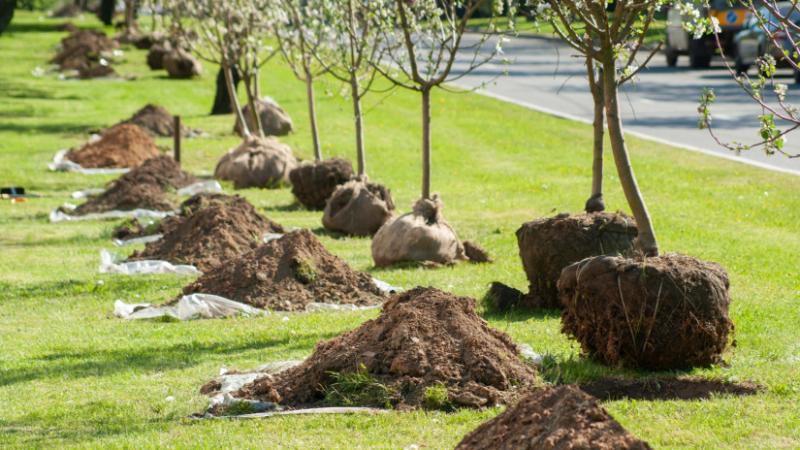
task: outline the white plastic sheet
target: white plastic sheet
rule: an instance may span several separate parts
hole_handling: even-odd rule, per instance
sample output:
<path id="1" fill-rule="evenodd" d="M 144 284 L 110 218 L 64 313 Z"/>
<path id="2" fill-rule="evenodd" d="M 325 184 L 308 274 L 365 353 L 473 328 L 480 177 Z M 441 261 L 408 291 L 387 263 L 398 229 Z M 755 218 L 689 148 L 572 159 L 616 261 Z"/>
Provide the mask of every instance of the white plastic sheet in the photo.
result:
<path id="1" fill-rule="evenodd" d="M 73 172 L 89 175 L 93 175 L 100 174 L 104 175 L 115 174 L 122 174 L 128 172 L 131 168 L 84 168 L 78 164 L 69 160 L 65 156 L 69 150 L 63 149 L 57 152 L 54 156 L 52 162 L 48 164 L 48 168 L 50 171 Z"/>
<path id="2" fill-rule="evenodd" d="M 103 274 L 139 275 L 162 274 L 191 275 L 200 275 L 201 273 L 196 267 L 189 265 L 175 265 L 167 261 L 153 260 L 148 260 L 124 262 L 115 262 L 114 258 L 107 250 L 103 249 L 100 254 L 101 262 L 98 271 Z"/>
<path id="3" fill-rule="evenodd" d="M 163 234 L 155 234 L 151 235 L 121 240 L 123 239 L 114 239 L 113 241 L 114 245 L 118 247 L 134 245 L 140 244 L 144 244 L 160 240 L 163 236 Z"/>
<path id="4" fill-rule="evenodd" d="M 193 294 L 182 297 L 175 305 L 160 307 L 145 303 L 137 304 L 130 304 L 117 300 L 114 306 L 114 314 L 118 317 L 128 320 L 155 319 L 167 316 L 181 321 L 201 319 L 223 318 L 237 316 L 249 316 L 268 315 L 268 311 L 258 309 L 242 303 L 236 302 L 217 296 L 206 294 Z"/>
<path id="5" fill-rule="evenodd" d="M 222 193 L 223 191 L 221 184 L 215 180 L 203 180 L 180 189 L 177 192 L 178 195 L 183 196 L 192 196 L 201 193 Z"/>
<path id="6" fill-rule="evenodd" d="M 56 209 L 50 212 L 49 219 L 51 223 L 96 220 L 104 220 L 126 218 L 146 218 L 161 219 L 175 214 L 175 211 L 160 211 L 141 209 L 137 209 L 128 211 L 116 210 L 99 213 L 93 213 L 82 215 L 71 215 L 58 209 Z M 66 203 L 61 207 L 66 210 L 73 210 L 77 207 L 72 204 Z"/>

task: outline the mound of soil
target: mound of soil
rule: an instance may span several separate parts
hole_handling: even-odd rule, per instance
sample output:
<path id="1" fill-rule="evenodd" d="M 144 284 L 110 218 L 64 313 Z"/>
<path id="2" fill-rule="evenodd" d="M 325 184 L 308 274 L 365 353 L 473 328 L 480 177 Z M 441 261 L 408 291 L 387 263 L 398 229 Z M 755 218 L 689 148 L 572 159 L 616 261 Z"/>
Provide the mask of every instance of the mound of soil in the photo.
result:
<path id="1" fill-rule="evenodd" d="M 108 38 L 103 32 L 96 30 L 87 30 L 79 29 L 72 32 L 61 41 L 61 49 L 51 61 L 59 66 L 60 70 L 77 70 L 81 78 L 89 78 L 99 76 L 106 76 L 114 73 L 113 69 L 108 64 L 111 52 L 117 45 L 114 41 Z"/>
<path id="2" fill-rule="evenodd" d="M 167 54 L 172 51 L 172 45 L 167 41 L 153 44 L 149 49 L 146 60 L 148 65 L 151 70 L 164 70 L 164 59 Z"/>
<path id="3" fill-rule="evenodd" d="M 522 299 L 521 306 L 529 308 L 562 308 L 558 298 L 557 283 L 563 269 L 571 264 L 592 256 L 624 254 L 632 249 L 638 230 L 634 219 L 621 213 L 595 213 L 577 215 L 561 214 L 551 218 L 543 218 L 526 223 L 516 232 L 521 259 L 529 282 L 529 293 Z"/>
<path id="4" fill-rule="evenodd" d="M 713 396 L 724 395 L 741 396 L 754 395 L 764 390 L 762 386 L 752 383 L 741 383 L 695 377 L 662 377 L 642 379 L 631 379 L 611 377 L 593 381 L 579 386 L 582 390 L 599 399 L 609 401 L 624 399 L 647 400 L 697 400 L 710 398 Z"/>
<path id="5" fill-rule="evenodd" d="M 310 230 L 297 230 L 261 245 L 252 252 L 244 255 L 203 275 L 193 283 L 184 288 L 183 295 L 198 293 L 214 294 L 261 308 L 286 311 L 303 311 L 309 303 L 315 302 L 337 304 L 352 304 L 362 306 L 378 304 L 383 301 L 383 295 L 368 274 L 355 271 L 345 262 L 328 251 Z"/>
<path id="6" fill-rule="evenodd" d="M 240 189 L 252 187 L 265 188 L 277 188 L 289 182 L 289 173 L 297 166 L 297 161 L 290 148 L 274 138 L 263 138 L 254 136 L 247 139 L 241 144 L 224 155 L 217 164 L 214 175 L 216 179 L 232 181 L 236 189 Z"/>
<path id="7" fill-rule="evenodd" d="M 283 227 L 259 214 L 247 200 L 238 196 L 226 196 L 222 194 L 213 195 L 197 195 L 183 203 L 181 214 L 178 218 L 167 222 L 161 229 L 163 236 L 160 240 L 146 244 L 145 249 L 133 253 L 127 260 L 165 260 L 173 263 L 193 265 L 201 271 L 208 271 L 224 262 L 230 263 L 258 246 L 266 233 L 284 233 Z"/>
<path id="8" fill-rule="evenodd" d="M 321 210 L 325 208 L 326 203 L 338 186 L 343 184 L 350 180 L 354 174 L 350 161 L 338 158 L 332 158 L 323 161 L 305 162 L 290 172 L 289 177 L 292 187 L 292 192 L 300 203 L 308 209 Z"/>
<path id="9" fill-rule="evenodd" d="M 518 349 L 509 336 L 492 328 L 476 314 L 474 299 L 456 296 L 433 288 L 418 288 L 393 296 L 384 305 L 380 316 L 341 336 L 318 344 L 313 354 L 301 364 L 243 387 L 235 396 L 296 406 L 311 405 L 322 401 L 335 378 L 332 374 L 353 373 L 361 368 L 389 391 L 393 407 L 401 409 L 419 408 L 424 404 L 428 388 L 446 389 L 446 398 L 441 400 L 453 406 L 478 408 L 507 403 L 516 395 L 516 387 L 536 381 L 536 371 L 521 360 Z"/>
<path id="10" fill-rule="evenodd" d="M 132 168 L 140 165 L 147 160 L 159 155 L 159 151 L 150 135 L 137 125 L 129 124 L 121 124 L 113 127 L 105 131 L 99 140 L 90 142 L 79 148 L 70 150 L 65 157 L 69 160 L 78 164 L 85 168 Z"/>
<path id="11" fill-rule="evenodd" d="M 416 262 L 442 264 L 450 264 L 467 259 L 463 245 L 459 240 L 454 230 L 441 215 L 442 203 L 435 195 L 431 200 L 421 199 L 415 204 L 412 212 L 386 222 L 374 236 L 371 247 L 373 259 L 376 266 L 383 267 L 402 262 Z"/>
<path id="12" fill-rule="evenodd" d="M 155 136 L 170 137 L 174 136 L 174 117 L 170 112 L 160 105 L 147 104 L 130 118 L 121 123 L 132 123 L 148 131 Z M 182 127 L 181 133 L 185 135 L 187 131 L 186 127 Z"/>
<path id="13" fill-rule="evenodd" d="M 77 208 L 73 213 L 78 215 L 116 210 L 146 209 L 164 211 L 170 211 L 175 209 L 176 205 L 166 191 L 183 187 L 195 182 L 195 177 L 181 170 L 179 165 L 170 157 L 162 155 L 145 161 L 142 165 L 130 171 L 111 183 L 107 189 L 100 195 L 89 200 Z"/>
<path id="14" fill-rule="evenodd" d="M 82 11 L 81 7 L 73 3 L 66 3 L 58 8 L 51 12 L 50 16 L 54 18 L 71 18 L 80 15 Z"/>
<path id="15" fill-rule="evenodd" d="M 153 184 L 137 184 L 116 182 L 100 196 L 91 199 L 69 213 L 73 215 L 83 215 L 118 210 L 126 211 L 138 209 L 143 209 L 161 211 L 170 211 L 176 209 L 176 203 L 173 197 L 165 192 L 161 187 Z"/>
<path id="16" fill-rule="evenodd" d="M 265 97 L 256 102 L 256 108 L 258 112 L 264 133 L 268 136 L 285 136 L 289 134 L 293 131 L 293 123 L 287 112 L 282 108 L 272 99 L 268 97 Z M 257 129 L 257 125 L 252 115 L 250 105 L 246 104 L 243 109 L 243 114 L 249 130 L 254 133 Z M 234 132 L 240 135 L 242 134 L 241 125 L 237 117 L 234 127 Z"/>
<path id="17" fill-rule="evenodd" d="M 522 300 L 523 296 L 522 292 L 514 288 L 496 281 L 491 283 L 490 288 L 484 296 L 484 303 L 489 310 L 494 311 L 503 312 L 511 310 L 517 307 Z"/>
<path id="18" fill-rule="evenodd" d="M 652 449 L 649 445 L 628 432 L 598 404 L 597 400 L 574 386 L 566 385 L 537 390 L 528 395 L 493 419 L 483 424 L 463 439 L 455 449 L 460 450 L 498 449 L 519 450 L 524 449 L 547 450 L 588 449 L 607 450 L 634 449 L 639 450 Z"/>
<path id="19" fill-rule="evenodd" d="M 728 314 L 730 301 L 728 275 L 720 265 L 677 254 L 669 254 L 656 257 L 630 259 L 605 256 L 587 259 L 565 268 L 558 283 L 560 298 L 564 306 L 562 317 L 562 331 L 574 337 L 581 345 L 584 352 L 605 364 L 614 366 L 620 364 L 654 370 L 665 370 L 704 366 L 719 362 L 734 328 Z"/>
<path id="20" fill-rule="evenodd" d="M 323 225 L 326 229 L 354 236 L 372 236 L 391 218 L 395 207 L 390 191 L 385 186 L 360 179 L 356 179 L 339 186 L 332 195 L 326 204 L 322 221 Z"/>
<path id="21" fill-rule="evenodd" d="M 202 65 L 195 57 L 185 50 L 178 48 L 174 48 L 163 56 L 163 66 L 171 78 L 184 79 L 202 75 Z"/>

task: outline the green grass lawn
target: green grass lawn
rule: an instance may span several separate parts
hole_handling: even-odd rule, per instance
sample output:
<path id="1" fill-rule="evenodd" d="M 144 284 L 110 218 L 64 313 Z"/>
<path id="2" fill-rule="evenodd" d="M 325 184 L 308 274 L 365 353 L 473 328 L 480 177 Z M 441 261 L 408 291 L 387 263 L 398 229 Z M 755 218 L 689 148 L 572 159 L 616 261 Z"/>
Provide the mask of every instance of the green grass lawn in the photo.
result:
<path id="1" fill-rule="evenodd" d="M 88 128 L 109 126 L 149 102 L 158 102 L 211 136 L 185 141 L 184 166 L 195 173 L 211 173 L 217 159 L 238 141 L 230 132 L 233 117 L 209 117 L 215 69 L 209 66 L 201 79 L 177 82 L 146 68 L 143 51 L 129 50 L 117 71 L 137 77 L 130 81 L 62 81 L 54 74 L 33 78 L 31 70 L 46 65 L 63 33 L 54 30 L 55 22 L 21 11 L 0 46 L 0 185 L 20 185 L 43 196 L 21 204 L 0 204 L 0 447 L 87 447 L 118 448 L 175 447 L 319 448 L 323 447 L 448 448 L 499 410 L 446 413 L 393 413 L 372 417 L 351 416 L 289 417 L 250 421 L 199 421 L 186 418 L 206 406 L 199 385 L 217 375 L 221 367 L 247 369 L 264 363 L 308 356 L 317 342 L 354 328 L 377 312 L 277 315 L 261 318 L 200 321 L 186 323 L 124 322 L 110 316 L 114 299 L 161 302 L 174 296 L 189 279 L 166 276 L 132 278 L 97 274 L 100 249 L 110 248 L 111 222 L 49 224 L 47 212 L 66 201 L 73 190 L 100 186 L 110 178 L 46 172 L 46 164 L 56 150 L 84 142 Z M 706 401 L 617 401 L 604 404 L 625 427 L 657 448 L 800 448 L 800 195 L 800 179 L 633 138 L 629 139 L 632 157 L 664 249 L 722 263 L 730 273 L 737 346 L 726 357 L 730 366 L 694 370 L 694 375 L 760 382 L 768 388 L 760 395 L 741 398 L 721 397 Z M 433 186 L 446 202 L 445 214 L 463 238 L 482 242 L 497 260 L 491 265 L 462 264 L 452 268 L 376 270 L 371 267 L 370 240 L 321 238 L 327 247 L 357 268 L 399 286 L 429 285 L 479 298 L 493 279 L 524 289 L 527 283 L 517 254 L 515 231 L 526 220 L 581 208 L 590 188 L 591 128 L 479 96 L 439 93 L 434 96 Z M 420 192 L 420 101 L 413 93 L 399 92 L 369 96 L 366 121 L 370 177 L 391 187 L 401 211 L 407 211 Z M 558 313 L 487 317 L 492 325 L 565 364 L 572 380 L 626 372 L 604 368 L 580 358 L 578 346 L 560 333 Z M 325 155 L 355 158 L 350 107 L 338 84 L 321 82 L 318 106 Z M 296 133 L 286 140 L 303 158 L 312 157 L 302 86 L 277 61 L 265 70 L 262 90 L 280 102 L 295 119 Z M 320 213 L 288 210 L 293 198 L 289 191 L 246 190 L 240 192 L 271 218 L 289 226 L 320 228 Z M 606 199 L 611 208 L 628 209 L 612 169 L 607 172 Z M 95 26 L 94 18 L 78 23 Z"/>

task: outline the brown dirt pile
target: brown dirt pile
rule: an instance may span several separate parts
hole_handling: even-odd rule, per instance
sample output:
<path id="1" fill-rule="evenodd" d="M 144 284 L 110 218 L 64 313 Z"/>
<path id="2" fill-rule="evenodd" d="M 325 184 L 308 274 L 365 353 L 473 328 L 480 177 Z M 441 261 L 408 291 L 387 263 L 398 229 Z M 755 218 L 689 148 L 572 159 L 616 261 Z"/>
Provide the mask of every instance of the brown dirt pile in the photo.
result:
<path id="1" fill-rule="evenodd" d="M 352 304 L 362 306 L 378 304 L 383 300 L 383 294 L 375 285 L 369 274 L 355 271 L 344 261 L 329 252 L 310 230 L 297 230 L 261 245 L 253 251 L 208 272 L 182 290 L 184 295 L 195 293 L 215 294 L 261 308 L 286 311 L 303 311 L 309 303 Z"/>
<path id="2" fill-rule="evenodd" d="M 132 168 L 137 167 L 149 159 L 159 155 L 159 151 L 153 140 L 146 131 L 136 125 L 130 124 L 124 124 L 115 126 L 103 132 L 100 139 L 86 144 L 79 148 L 70 150 L 65 157 L 69 160 L 78 164 L 85 168 Z"/>
<path id="3" fill-rule="evenodd" d="M 165 260 L 173 263 L 193 265 L 202 271 L 208 271 L 223 262 L 231 262 L 258 246 L 266 233 L 282 233 L 284 228 L 259 214 L 256 210 L 246 199 L 238 196 L 226 196 L 222 194 L 208 195 L 201 194 L 193 197 L 183 204 L 180 218 L 166 223 L 170 226 L 161 229 L 164 235 L 160 240 L 146 244 L 145 249 L 133 253 L 127 260 Z"/>
<path id="4" fill-rule="evenodd" d="M 309 209 L 320 210 L 325 209 L 326 203 L 338 186 L 348 182 L 354 175 L 353 168 L 349 161 L 338 158 L 333 158 L 321 161 L 309 162 L 300 165 L 288 174 L 292 185 L 292 192 L 300 203 Z"/>
<path id="5" fill-rule="evenodd" d="M 522 361 L 517 348 L 509 336 L 492 328 L 476 314 L 474 299 L 460 297 L 432 288 L 417 288 L 394 296 L 384 304 L 380 316 L 341 336 L 318 344 L 313 354 L 301 364 L 270 377 L 264 378 L 242 388 L 235 396 L 270 401 L 280 401 L 282 405 L 295 406 L 311 405 L 322 401 L 333 380 L 332 373 L 352 373 L 361 368 L 392 393 L 392 406 L 402 409 L 417 408 L 423 406 L 428 388 L 446 389 L 446 401 L 454 407 L 470 407 L 477 408 L 506 403 L 516 395 L 515 387 L 536 381 L 536 371 Z"/>
<path id="6" fill-rule="evenodd" d="M 73 3 L 67 3 L 57 8 L 51 12 L 50 16 L 54 18 L 72 18 L 81 15 L 82 11 L 81 7 Z"/>
<path id="7" fill-rule="evenodd" d="M 127 123 L 134 124 L 148 131 L 155 136 L 170 137 L 174 136 L 174 116 L 165 108 L 159 105 L 147 104 L 128 119 L 120 123 Z M 181 134 L 186 135 L 187 129 L 182 126 Z"/>
<path id="8" fill-rule="evenodd" d="M 329 230 L 355 236 L 373 236 L 392 216 L 395 206 L 389 189 L 382 185 L 359 179 L 355 179 L 339 186 L 332 195 L 326 204 L 322 221 L 325 228 Z"/>
<path id="9" fill-rule="evenodd" d="M 117 45 L 114 41 L 108 38 L 102 31 L 77 29 L 61 41 L 61 49 L 51 61 L 62 70 L 78 70 L 80 78 L 87 78 L 110 75 L 114 73 L 113 69 L 107 64 L 111 52 Z"/>
<path id="10" fill-rule="evenodd" d="M 524 224 L 517 232 L 517 237 L 521 260 L 529 282 L 529 293 L 522 299 L 521 306 L 528 308 L 562 308 L 558 298 L 557 283 L 563 269 L 571 264 L 592 256 L 624 254 L 631 249 L 638 232 L 634 219 L 621 213 L 596 213 L 576 215 L 561 214 L 554 217 L 535 220 Z"/>
<path id="11" fill-rule="evenodd" d="M 102 194 L 89 200 L 77 208 L 73 213 L 78 215 L 118 210 L 148 209 L 162 211 L 174 210 L 176 205 L 167 191 L 189 185 L 195 181 L 193 176 L 181 170 L 179 165 L 170 157 L 162 155 L 145 161 L 142 165 L 130 171 L 111 183 Z"/>
<path id="12" fill-rule="evenodd" d="M 614 366 L 620 364 L 654 370 L 665 370 L 704 366 L 719 362 L 734 328 L 728 314 L 730 301 L 728 275 L 720 265 L 677 254 L 668 254 L 657 257 L 631 259 L 605 256 L 586 259 L 565 269 L 558 284 L 561 300 L 564 306 L 562 317 L 562 330 L 580 343 L 584 352 L 605 364 Z"/>
<path id="13" fill-rule="evenodd" d="M 647 400 L 692 400 L 707 399 L 713 396 L 728 395 L 739 396 L 754 395 L 764 390 L 762 386 L 747 382 L 743 383 L 696 377 L 663 377 L 640 379 L 631 379 L 611 377 L 593 381 L 579 386 L 582 390 L 599 399 L 609 401 L 624 399 Z"/>
<path id="14" fill-rule="evenodd" d="M 623 449 L 640 450 L 652 449 L 647 443 L 637 438 L 627 431 L 598 404 L 597 400 L 574 386 L 567 385 L 537 390 L 526 396 L 498 416 L 482 425 L 464 438 L 455 449 L 460 450 L 498 449 L 519 450 L 529 449 L 534 450 L 619 450 Z"/>
<path id="15" fill-rule="evenodd" d="M 180 48 L 174 48 L 163 56 L 163 66 L 171 78 L 186 79 L 202 75 L 202 64 L 192 54 Z"/>
<path id="16" fill-rule="evenodd" d="M 146 59 L 147 64 L 151 70 L 160 70 L 164 69 L 164 57 L 171 52 L 173 47 L 169 41 L 163 41 L 165 42 L 155 43 L 149 48 Z"/>

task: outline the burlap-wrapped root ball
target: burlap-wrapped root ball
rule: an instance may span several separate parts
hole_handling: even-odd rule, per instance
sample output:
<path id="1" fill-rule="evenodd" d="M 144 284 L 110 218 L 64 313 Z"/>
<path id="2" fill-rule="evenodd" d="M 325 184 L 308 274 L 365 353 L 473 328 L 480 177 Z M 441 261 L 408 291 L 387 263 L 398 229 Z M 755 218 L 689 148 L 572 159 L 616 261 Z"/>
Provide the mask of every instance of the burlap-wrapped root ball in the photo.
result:
<path id="1" fill-rule="evenodd" d="M 586 354 L 607 365 L 617 365 L 654 370 L 668 370 L 710 365 L 718 362 L 727 346 L 734 327 L 729 317 L 729 282 L 727 274 L 721 266 L 683 255 L 669 254 L 656 257 L 630 259 L 622 257 L 601 256 L 586 259 L 564 269 L 558 284 L 561 300 L 564 306 L 562 317 L 562 331 L 576 339 Z"/>
<path id="2" fill-rule="evenodd" d="M 326 229 L 354 236 L 372 236 L 391 218 L 395 207 L 390 191 L 385 186 L 362 179 L 355 179 L 339 186 L 328 201 L 324 211 L 322 222 Z"/>
<path id="3" fill-rule="evenodd" d="M 521 258 L 529 283 L 529 293 L 522 298 L 520 306 L 528 308 L 560 308 L 557 285 L 562 270 L 571 264 L 592 256 L 624 254 L 631 249 L 638 232 L 634 219 L 621 213 L 596 213 L 576 215 L 561 214 L 551 218 L 542 218 L 523 224 L 516 234 Z"/>
<path id="4" fill-rule="evenodd" d="M 322 211 L 325 207 L 327 202 L 337 187 L 352 179 L 354 174 L 351 162 L 338 158 L 333 158 L 322 161 L 305 162 L 290 172 L 289 177 L 292 187 L 292 192 L 300 204 L 310 209 Z"/>
<path id="5" fill-rule="evenodd" d="M 215 168 L 215 178 L 233 182 L 236 189 L 240 189 L 252 187 L 265 188 L 276 188 L 288 183 L 288 176 L 291 170 L 296 167 L 297 161 L 290 148 L 274 138 L 250 137 L 240 145 L 223 156 Z"/>
<path id="6" fill-rule="evenodd" d="M 146 57 L 147 64 L 151 70 L 160 70 L 164 69 L 164 59 L 166 55 L 172 51 L 172 46 L 168 40 L 160 43 L 156 43 L 150 47 Z"/>
<path id="7" fill-rule="evenodd" d="M 413 211 L 385 223 L 374 236 L 371 247 L 373 259 L 376 266 L 382 267 L 401 262 L 430 262 L 440 264 L 450 264 L 467 259 L 464 248 L 455 231 L 441 215 L 442 203 L 435 194 L 432 199 L 421 199 L 413 206 Z"/>
<path id="8" fill-rule="evenodd" d="M 256 108 L 258 112 L 264 133 L 268 136 L 285 136 L 289 134 L 293 131 L 293 123 L 287 112 L 281 107 L 270 97 L 264 97 L 256 102 Z M 249 130 L 254 133 L 257 129 L 257 125 L 253 117 L 249 103 L 243 107 L 243 114 Z M 234 127 L 234 132 L 240 135 L 242 134 L 240 121 L 237 117 Z"/>
<path id="9" fill-rule="evenodd" d="M 197 59 L 185 50 L 179 48 L 175 48 L 165 54 L 163 60 L 163 66 L 171 78 L 177 78 L 182 79 L 191 78 L 202 74 L 202 65 Z"/>

